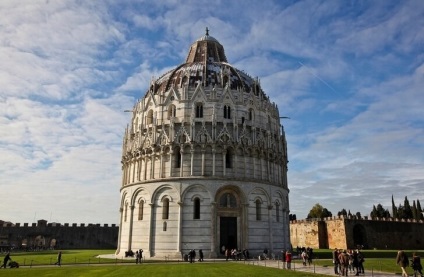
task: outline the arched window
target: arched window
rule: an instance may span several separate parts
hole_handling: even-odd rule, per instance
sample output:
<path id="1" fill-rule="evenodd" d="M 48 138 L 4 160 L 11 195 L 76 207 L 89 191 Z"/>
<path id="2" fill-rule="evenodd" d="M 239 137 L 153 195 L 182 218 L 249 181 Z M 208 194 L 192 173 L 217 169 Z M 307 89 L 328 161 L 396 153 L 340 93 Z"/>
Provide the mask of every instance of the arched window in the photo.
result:
<path id="1" fill-rule="evenodd" d="M 275 203 L 276 207 L 276 221 L 279 222 L 280 222 L 280 204 L 277 202 Z"/>
<path id="2" fill-rule="evenodd" d="M 197 196 L 194 200 L 194 208 L 193 219 L 200 219 L 200 200 Z"/>
<path id="3" fill-rule="evenodd" d="M 232 168 L 232 154 L 230 150 L 227 150 L 225 157 L 226 158 L 225 163 L 226 168 Z"/>
<path id="4" fill-rule="evenodd" d="M 181 153 L 179 149 L 176 151 L 175 158 L 175 168 L 181 168 Z"/>
<path id="5" fill-rule="evenodd" d="M 163 231 L 167 231 L 167 222 L 163 222 Z"/>
<path id="6" fill-rule="evenodd" d="M 256 206 L 256 220 L 259 221 L 261 220 L 261 202 L 258 198 L 255 202 Z"/>
<path id="7" fill-rule="evenodd" d="M 127 215 L 128 207 L 128 203 L 125 203 L 124 214 L 124 222 L 128 221 L 127 220 Z"/>
<path id="8" fill-rule="evenodd" d="M 153 122 L 153 110 L 149 110 L 146 117 L 146 124 L 152 124 Z"/>
<path id="9" fill-rule="evenodd" d="M 223 79 L 223 87 L 225 87 L 228 82 L 228 76 L 224 76 Z"/>
<path id="10" fill-rule="evenodd" d="M 203 104 L 201 103 L 197 103 L 196 106 L 196 118 L 203 118 Z"/>
<path id="11" fill-rule="evenodd" d="M 251 121 L 255 118 L 254 117 L 253 109 L 249 109 L 249 118 L 248 116 L 249 120 L 250 121 Z"/>
<path id="12" fill-rule="evenodd" d="M 237 206 L 237 201 L 234 195 L 230 193 L 225 193 L 220 197 L 220 201 L 219 203 L 220 207 L 229 208 L 236 208 Z"/>
<path id="13" fill-rule="evenodd" d="M 144 204 L 144 200 L 141 200 L 139 203 L 138 218 L 138 220 L 143 220 Z"/>
<path id="14" fill-rule="evenodd" d="M 169 199 L 165 198 L 163 201 L 162 218 L 163 219 L 169 219 Z"/>
<path id="15" fill-rule="evenodd" d="M 229 119 L 231 119 L 231 107 L 226 105 L 224 107 L 224 118 Z"/>
<path id="16" fill-rule="evenodd" d="M 168 119 L 171 119 L 172 117 L 176 117 L 176 109 L 175 105 L 171 104 L 168 108 Z"/>

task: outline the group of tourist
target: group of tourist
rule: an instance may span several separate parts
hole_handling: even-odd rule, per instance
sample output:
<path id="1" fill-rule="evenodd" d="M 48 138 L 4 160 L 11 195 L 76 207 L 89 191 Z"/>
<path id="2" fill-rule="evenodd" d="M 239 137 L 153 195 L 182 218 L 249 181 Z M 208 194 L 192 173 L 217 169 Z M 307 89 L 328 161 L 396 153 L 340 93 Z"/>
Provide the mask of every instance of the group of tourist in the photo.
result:
<path id="1" fill-rule="evenodd" d="M 360 274 L 365 274 L 363 263 L 365 262 L 364 257 L 362 253 L 359 249 L 355 250 L 342 250 L 337 248 L 333 251 L 333 255 L 334 273 L 337 275 L 344 276 L 348 276 L 348 273 L 355 273 L 355 276 L 358 276 Z"/>
<path id="2" fill-rule="evenodd" d="M 136 264 L 140 264 L 142 263 L 143 255 L 143 250 L 141 249 L 137 251 L 136 250 L 135 257 Z"/>
<path id="3" fill-rule="evenodd" d="M 230 249 L 229 248 L 224 250 L 224 254 L 227 262 L 229 259 L 236 260 L 240 260 L 244 259 L 245 260 L 249 259 L 249 252 L 246 248 L 242 251 L 236 248 Z"/>
<path id="4" fill-rule="evenodd" d="M 408 276 L 408 275 L 405 268 L 409 266 L 409 259 L 406 253 L 402 250 L 401 250 L 397 252 L 396 263 L 401 267 L 402 273 L 402 277 Z M 412 268 L 416 274 L 413 276 L 417 276 L 417 274 L 420 274 L 420 276 L 424 276 L 422 272 L 422 267 L 420 259 L 420 257 L 414 252 L 412 256 L 411 263 Z"/>

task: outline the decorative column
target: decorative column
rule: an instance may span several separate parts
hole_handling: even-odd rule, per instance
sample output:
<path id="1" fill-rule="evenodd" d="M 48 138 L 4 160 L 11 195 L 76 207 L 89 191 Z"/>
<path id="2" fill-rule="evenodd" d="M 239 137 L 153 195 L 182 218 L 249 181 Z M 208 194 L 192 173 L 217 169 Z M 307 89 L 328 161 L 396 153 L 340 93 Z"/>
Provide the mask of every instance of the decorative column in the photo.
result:
<path id="1" fill-rule="evenodd" d="M 144 175 L 143 173 L 144 177 L 143 180 L 147 180 L 147 162 L 148 158 L 147 155 L 145 155 L 144 160 Z"/>
<path id="2" fill-rule="evenodd" d="M 273 252 L 273 237 L 272 220 L 272 210 L 273 206 L 272 205 L 268 205 L 268 215 L 269 233 L 269 240 L 270 250 L 272 254 Z"/>
<path id="3" fill-rule="evenodd" d="M 212 175 L 215 176 L 216 174 L 216 164 L 215 159 L 216 153 L 215 144 L 212 149 Z"/>
<path id="4" fill-rule="evenodd" d="M 222 153 L 223 167 L 223 176 L 226 176 L 226 154 L 228 150 L 225 148 Z"/>
<path id="5" fill-rule="evenodd" d="M 163 178 L 163 160 L 164 152 L 163 147 L 161 147 L 160 154 L 160 165 L 159 174 L 159 178 Z"/>
<path id="6" fill-rule="evenodd" d="M 130 218 L 129 231 L 128 246 L 128 250 L 131 250 L 132 248 L 132 239 L 133 223 L 133 215 L 135 206 L 133 205 L 131 205 L 130 208 Z"/>
<path id="7" fill-rule="evenodd" d="M 179 205 L 178 220 L 178 226 L 177 243 L 177 252 L 181 254 L 181 256 L 183 256 L 182 249 L 182 218 L 183 202 L 180 201 L 176 203 Z"/>
<path id="8" fill-rule="evenodd" d="M 120 226 L 118 229 L 118 240 L 117 249 L 115 253 L 115 255 L 118 255 L 120 253 L 121 247 L 121 240 L 122 232 L 123 216 L 123 210 L 122 206 L 119 210 L 120 214 L 120 222 L 119 226 Z"/>
<path id="9" fill-rule="evenodd" d="M 182 149 L 180 149 L 181 158 L 180 165 L 180 177 L 183 177 L 183 173 L 184 159 L 184 150 Z"/>
<path id="10" fill-rule="evenodd" d="M 205 146 L 202 146 L 201 153 L 201 157 L 202 161 L 201 164 L 202 162 L 201 169 L 201 175 L 204 176 L 205 172 L 205 151 L 206 151 L 204 147 Z"/>
<path id="11" fill-rule="evenodd" d="M 190 154 L 191 154 L 190 161 L 190 176 L 193 176 L 194 166 L 194 151 L 195 153 L 194 147 L 195 146 L 191 145 Z"/>
<path id="12" fill-rule="evenodd" d="M 150 258 L 153 254 L 152 243 L 154 234 L 153 231 L 154 228 L 153 227 L 156 221 L 156 220 L 154 217 L 155 213 L 154 212 L 155 204 L 153 203 L 151 203 L 149 204 L 151 208 L 150 215 L 150 223 L 149 234 L 147 243 L 148 247 L 148 251 Z"/>
<path id="13" fill-rule="evenodd" d="M 221 247 L 218 245 L 217 244 L 217 222 L 216 206 L 216 202 L 211 202 L 211 237 L 210 250 L 210 254 L 209 258 L 216 258 L 217 256 L 217 252 L 215 251 Z"/>
<path id="14" fill-rule="evenodd" d="M 155 179 L 154 175 L 155 173 L 155 153 L 153 148 L 152 150 L 152 154 L 150 155 L 151 159 L 151 175 L 150 179 Z"/>
<path id="15" fill-rule="evenodd" d="M 172 171 L 173 165 L 172 160 L 173 162 L 173 154 L 174 152 L 172 148 L 170 148 L 169 157 L 169 173 L 168 177 L 171 177 L 172 175 Z"/>

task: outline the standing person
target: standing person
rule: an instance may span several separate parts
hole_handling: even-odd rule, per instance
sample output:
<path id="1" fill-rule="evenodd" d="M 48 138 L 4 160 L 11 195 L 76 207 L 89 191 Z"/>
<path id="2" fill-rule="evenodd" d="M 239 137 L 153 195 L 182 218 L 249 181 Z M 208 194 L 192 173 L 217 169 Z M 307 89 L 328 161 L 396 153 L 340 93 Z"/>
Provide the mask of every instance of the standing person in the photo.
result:
<path id="1" fill-rule="evenodd" d="M 287 269 L 291 269 L 291 267 L 292 255 L 290 251 L 287 251 L 286 254 L 286 261 Z"/>
<path id="2" fill-rule="evenodd" d="M 136 264 L 138 264 L 140 259 L 139 258 L 139 252 L 137 249 L 135 257 Z"/>
<path id="3" fill-rule="evenodd" d="M 398 251 L 396 259 L 396 263 L 401 267 L 402 273 L 402 277 L 408 277 L 408 275 L 406 271 L 406 267 L 409 266 L 409 262 L 408 258 L 406 254 L 403 250 L 399 250 L 401 251 Z"/>
<path id="4" fill-rule="evenodd" d="M 303 262 L 303 266 L 307 266 L 306 265 L 308 259 L 308 256 L 306 250 L 303 250 L 301 254 L 302 262 Z"/>
<path id="5" fill-rule="evenodd" d="M 339 274 L 339 262 L 338 255 L 339 257 L 339 252 L 337 248 L 336 247 L 332 254 L 333 261 L 334 267 L 334 272 L 335 274 Z"/>
<path id="6" fill-rule="evenodd" d="M 4 267 L 6 270 L 6 268 L 8 261 L 12 260 L 11 259 L 10 256 L 10 252 L 7 252 L 7 253 L 4 258 L 3 263 L 3 264 L 0 268 Z"/>
<path id="7" fill-rule="evenodd" d="M 284 249 L 282 252 L 282 259 L 283 269 L 287 268 L 286 267 L 286 252 Z"/>
<path id="8" fill-rule="evenodd" d="M 143 255 L 143 250 L 141 249 L 139 249 L 139 263 L 141 264 L 142 263 Z"/>
<path id="9" fill-rule="evenodd" d="M 358 252 L 358 267 L 359 273 L 365 274 L 364 272 L 364 268 L 363 264 L 365 260 L 363 255 L 361 251 L 359 249 Z"/>
<path id="10" fill-rule="evenodd" d="M 420 260 L 420 256 L 418 256 L 414 251 L 412 259 L 412 267 L 414 271 L 414 272 L 418 272 L 421 276 L 422 277 L 424 276 L 422 272 L 422 266 Z"/>
<path id="11" fill-rule="evenodd" d="M 204 257 L 203 254 L 203 253 L 202 249 L 199 249 L 199 262 L 202 262 Z"/>
<path id="12" fill-rule="evenodd" d="M 309 247 L 307 249 L 308 261 L 309 267 L 312 263 L 313 255 L 313 249 Z"/>
<path id="13" fill-rule="evenodd" d="M 61 266 L 62 253 L 63 252 L 59 251 L 57 257 L 57 263 L 56 261 L 55 265 Z"/>
<path id="14" fill-rule="evenodd" d="M 349 257 L 346 251 L 347 250 L 343 250 L 343 252 L 339 254 L 339 259 L 341 267 L 341 275 L 344 276 L 348 276 L 348 269 L 349 261 Z"/>

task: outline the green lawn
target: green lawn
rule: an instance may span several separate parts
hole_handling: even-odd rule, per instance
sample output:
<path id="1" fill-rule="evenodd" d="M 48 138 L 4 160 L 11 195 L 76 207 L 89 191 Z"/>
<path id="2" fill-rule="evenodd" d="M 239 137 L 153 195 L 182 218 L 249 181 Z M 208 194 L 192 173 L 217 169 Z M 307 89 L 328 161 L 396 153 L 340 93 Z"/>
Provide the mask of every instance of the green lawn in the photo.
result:
<path id="1" fill-rule="evenodd" d="M 62 276 L 71 277 L 76 276 L 80 277 L 101 276 L 107 277 L 122 276 L 147 276 L 151 277 L 160 276 L 170 276 L 174 277 L 183 276 L 193 276 L 197 277 L 202 276 L 215 277 L 229 276 L 233 277 L 252 276 L 282 277 L 297 276 L 312 277 L 323 276 L 321 275 L 304 273 L 260 266 L 249 265 L 233 263 L 218 262 L 214 263 L 197 263 L 193 264 L 185 263 L 173 264 L 175 263 L 161 264 L 147 264 L 139 265 L 131 264 L 109 265 L 84 265 L 55 267 L 38 267 L 0 270 L 0 276 L 11 276 L 15 277 L 26 276 Z"/>

